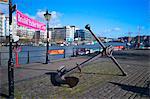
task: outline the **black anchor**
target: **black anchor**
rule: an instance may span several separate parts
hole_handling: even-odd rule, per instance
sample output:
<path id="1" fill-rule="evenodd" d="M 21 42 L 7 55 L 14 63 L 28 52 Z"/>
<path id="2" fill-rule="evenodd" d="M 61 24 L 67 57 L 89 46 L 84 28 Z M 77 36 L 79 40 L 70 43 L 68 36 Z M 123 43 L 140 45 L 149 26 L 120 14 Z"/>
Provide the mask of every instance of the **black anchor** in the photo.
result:
<path id="1" fill-rule="evenodd" d="M 89 30 L 89 31 L 97 41 L 99 43 L 103 50 L 102 53 L 97 54 L 99 55 L 94 56 L 79 64 L 78 64 L 74 67 L 70 69 L 68 69 L 64 66 L 61 66 L 58 70 L 57 68 L 57 72 L 53 73 L 51 73 L 51 81 L 54 86 L 61 86 L 61 84 L 65 84 L 69 85 L 70 89 L 71 88 L 77 85 L 79 81 L 79 79 L 78 78 L 69 76 L 69 74 L 70 74 L 78 70 L 81 71 L 81 68 L 92 61 L 93 61 L 98 58 L 102 56 L 104 54 L 108 56 L 116 65 L 120 70 L 121 71 L 123 76 L 126 76 L 127 74 L 120 65 L 117 61 L 113 56 L 112 54 L 113 52 L 113 47 L 111 46 L 106 47 L 101 41 L 101 40 L 97 38 L 93 32 L 91 31 L 90 26 L 89 24 L 84 27 L 88 30 Z"/>

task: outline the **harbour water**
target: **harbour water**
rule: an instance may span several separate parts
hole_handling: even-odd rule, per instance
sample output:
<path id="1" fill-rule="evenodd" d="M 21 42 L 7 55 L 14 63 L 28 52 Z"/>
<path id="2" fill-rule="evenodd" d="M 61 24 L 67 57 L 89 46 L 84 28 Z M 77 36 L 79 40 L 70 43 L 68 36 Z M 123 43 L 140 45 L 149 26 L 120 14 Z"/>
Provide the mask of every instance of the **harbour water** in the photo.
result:
<path id="1" fill-rule="evenodd" d="M 46 47 L 34 46 L 21 46 L 21 50 L 18 54 L 19 60 L 19 64 L 24 64 L 37 62 L 44 63 L 45 61 L 46 51 Z M 84 48 L 87 49 L 91 49 L 96 51 L 101 49 L 102 48 L 98 45 L 100 44 L 95 44 L 93 45 L 86 45 L 70 46 L 51 46 L 50 45 L 49 50 L 56 50 L 61 49 L 65 50 L 64 54 L 54 55 L 49 55 L 49 61 L 54 60 L 61 59 L 59 58 L 72 57 L 70 56 L 77 54 L 74 52 L 78 49 Z M 7 66 L 7 64 L 9 57 L 9 47 L 2 46 L 1 48 L 0 46 L 0 66 Z M 107 46 L 109 45 L 116 46 L 126 46 L 126 44 L 124 43 L 112 42 L 114 43 L 103 43 Z M 15 64 L 15 54 L 13 51 L 13 56 L 14 62 Z"/>

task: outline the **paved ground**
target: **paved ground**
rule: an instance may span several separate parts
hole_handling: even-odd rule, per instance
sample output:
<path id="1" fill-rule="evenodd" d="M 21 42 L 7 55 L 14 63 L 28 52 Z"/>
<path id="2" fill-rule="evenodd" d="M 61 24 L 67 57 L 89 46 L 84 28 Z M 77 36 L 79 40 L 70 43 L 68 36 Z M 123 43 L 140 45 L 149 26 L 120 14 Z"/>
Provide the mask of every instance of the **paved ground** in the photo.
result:
<path id="1" fill-rule="evenodd" d="M 149 75 L 150 67 L 149 69 L 150 64 L 149 62 L 150 54 L 149 50 L 134 50 L 132 51 L 123 51 L 115 53 L 114 53 L 119 62 L 128 74 L 128 76 L 118 76 L 121 74 L 117 68 L 116 67 L 109 59 L 105 58 L 101 58 L 87 65 L 87 67 L 83 68 L 82 73 L 77 72 L 73 74 L 72 75 L 79 78 L 80 80 L 79 84 L 76 87 L 72 88 L 68 88 L 68 86 L 64 85 L 60 87 L 56 86 L 54 86 L 51 84 L 49 75 L 46 75 L 46 73 L 54 71 L 60 66 L 65 65 L 65 66 L 69 66 L 68 68 L 75 65 L 76 63 L 80 63 L 86 59 L 87 58 L 75 58 L 58 61 L 53 62 L 47 65 L 43 64 L 36 63 L 23 66 L 20 68 L 15 69 L 15 96 L 17 99 L 24 98 L 39 98 L 46 99 L 61 98 L 73 99 L 71 98 L 80 99 L 149 99 L 150 97 L 149 88 L 150 90 L 150 73 Z M 2 69 L 1 67 L 0 75 L 2 80 L 1 85 L 2 85 L 1 90 L 2 94 L 7 94 L 7 87 L 5 83 L 6 83 L 7 79 L 6 75 L 7 73 L 7 69 Z"/>
<path id="2" fill-rule="evenodd" d="M 76 63 L 80 63 L 87 59 L 88 58 L 68 58 L 64 59 L 57 61 L 50 62 L 49 64 L 37 63 L 22 65 L 19 66 L 19 68 L 14 68 L 14 72 L 15 80 L 16 82 L 32 78 L 38 76 L 44 75 L 47 72 L 55 71 L 61 66 L 66 66 L 68 68 L 74 67 Z M 7 81 L 7 67 L 1 67 L 0 70 L 0 78 L 2 78 L 3 82 L 0 82 L 0 84 L 2 83 L 6 83 Z"/>
<path id="3" fill-rule="evenodd" d="M 115 79 L 111 80 L 104 84 L 99 87 L 96 86 L 96 88 L 92 88 L 92 89 L 87 91 L 84 96 L 86 97 L 90 97 L 97 98 L 102 97 L 106 99 L 110 99 L 108 98 L 115 99 L 132 99 L 136 98 L 134 99 L 148 98 L 147 96 L 149 95 L 149 91 L 148 86 L 149 88 L 148 77 L 148 73 L 147 68 L 139 67 L 133 68 L 135 67 L 128 67 L 129 70 L 126 69 L 127 73 L 128 71 L 128 76 L 126 77 L 116 77 Z M 91 94 L 90 94 L 91 92 L 95 92 Z"/>

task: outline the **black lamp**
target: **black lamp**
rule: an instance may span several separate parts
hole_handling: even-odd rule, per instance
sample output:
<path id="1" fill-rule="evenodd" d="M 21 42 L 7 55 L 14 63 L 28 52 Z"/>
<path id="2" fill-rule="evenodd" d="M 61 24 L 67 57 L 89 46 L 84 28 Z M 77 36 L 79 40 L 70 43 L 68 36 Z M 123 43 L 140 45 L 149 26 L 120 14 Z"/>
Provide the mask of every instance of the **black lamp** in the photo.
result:
<path id="1" fill-rule="evenodd" d="M 51 15 L 52 14 L 48 13 L 48 9 L 44 15 L 45 19 L 47 22 L 47 45 L 46 49 L 47 47 L 46 52 L 46 60 L 45 64 L 48 64 L 48 56 L 49 44 L 49 21 L 51 17 Z"/>

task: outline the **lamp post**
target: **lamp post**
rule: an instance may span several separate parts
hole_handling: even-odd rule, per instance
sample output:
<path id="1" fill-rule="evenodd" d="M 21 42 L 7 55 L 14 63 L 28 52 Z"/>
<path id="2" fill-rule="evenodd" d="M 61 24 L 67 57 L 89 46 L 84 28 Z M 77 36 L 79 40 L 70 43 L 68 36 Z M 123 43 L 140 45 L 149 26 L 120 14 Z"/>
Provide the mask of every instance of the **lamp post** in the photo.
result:
<path id="1" fill-rule="evenodd" d="M 49 44 L 49 21 L 51 17 L 51 15 L 52 14 L 48 13 L 48 9 L 44 15 L 45 19 L 47 22 L 47 40 L 46 53 L 46 60 L 45 64 L 48 64 L 48 56 Z"/>

